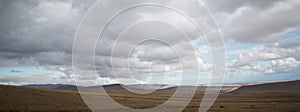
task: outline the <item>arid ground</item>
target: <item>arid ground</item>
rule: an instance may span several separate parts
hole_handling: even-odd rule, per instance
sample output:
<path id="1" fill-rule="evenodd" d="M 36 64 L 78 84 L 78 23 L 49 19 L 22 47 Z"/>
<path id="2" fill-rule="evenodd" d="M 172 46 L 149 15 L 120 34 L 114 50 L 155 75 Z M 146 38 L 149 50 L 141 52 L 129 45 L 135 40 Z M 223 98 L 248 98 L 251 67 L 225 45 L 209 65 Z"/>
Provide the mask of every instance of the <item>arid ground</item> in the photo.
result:
<path id="1" fill-rule="evenodd" d="M 216 101 L 213 105 L 209 110 L 209 112 L 300 112 L 300 86 L 299 88 L 300 81 L 292 81 L 290 82 L 270 83 L 266 84 L 262 84 L 248 85 L 242 86 L 238 89 L 230 92 L 220 94 Z M 0 85 L 0 111 L 70 111 L 74 111 L 78 112 L 85 111 L 91 111 L 86 105 L 81 98 L 79 92 L 75 90 L 65 90 L 49 89 L 26 87 L 20 86 L 16 86 Z M 148 108 L 156 106 L 164 102 L 173 93 L 166 91 L 157 92 L 147 96 L 148 97 L 129 94 L 116 90 L 111 90 L 109 93 L 112 98 L 117 101 L 123 105 L 136 109 Z M 186 112 L 197 112 L 200 104 L 203 92 L 197 92 L 193 99 L 189 104 L 184 110 Z M 171 108 L 177 108 L 176 106 Z M 110 110 L 113 111 L 118 111 L 116 110 Z M 162 112 L 165 110 L 161 110 Z"/>

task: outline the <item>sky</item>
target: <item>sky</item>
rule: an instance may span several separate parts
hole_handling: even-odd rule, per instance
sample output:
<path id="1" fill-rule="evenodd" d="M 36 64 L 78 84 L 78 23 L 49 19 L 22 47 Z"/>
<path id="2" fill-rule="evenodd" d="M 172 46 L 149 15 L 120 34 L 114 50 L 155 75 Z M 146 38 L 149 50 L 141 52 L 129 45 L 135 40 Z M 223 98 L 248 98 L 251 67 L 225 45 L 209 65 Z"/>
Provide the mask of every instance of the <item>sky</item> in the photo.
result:
<path id="1" fill-rule="evenodd" d="M 112 21 L 104 31 L 103 36 L 97 43 L 95 51 L 95 58 L 96 74 L 92 74 L 94 69 L 90 68 L 82 69 L 91 73 L 79 78 L 73 79 L 77 75 L 73 73 L 72 64 L 72 53 L 76 30 L 82 20 L 96 0 L 0 0 L 0 83 L 14 85 L 55 83 L 72 84 L 79 83 L 85 85 L 109 84 L 118 83 L 130 84 L 139 83 L 143 84 L 148 83 L 157 83 L 176 84 L 180 83 L 182 76 L 186 85 L 194 76 L 198 76 L 197 84 L 209 83 L 212 76 L 213 61 L 211 57 L 210 45 L 203 34 L 195 32 L 185 18 L 180 16 L 169 10 L 150 7 L 146 7 L 138 10 L 130 10 L 118 15 L 116 19 Z M 300 0 L 251 0 L 247 1 L 243 0 L 232 0 L 229 2 L 225 0 L 201 0 L 200 2 L 204 4 L 210 12 L 219 28 L 215 28 L 209 24 L 202 24 L 209 28 L 208 32 L 222 31 L 224 41 L 225 57 L 225 70 L 224 83 L 247 83 L 271 81 L 292 80 L 299 80 L 300 78 L 300 4 Z M 158 21 L 146 22 L 134 25 L 121 34 L 121 38 L 117 39 L 117 33 L 121 26 L 140 20 L 147 20 L 148 18 L 157 19 L 165 19 L 169 20 L 170 24 L 166 24 Z M 143 35 L 150 35 L 153 33 L 164 35 L 153 35 L 164 41 L 158 41 L 155 39 L 144 41 L 136 41 L 143 39 Z M 109 4 L 117 7 L 127 3 L 112 0 L 103 5 L 109 8 Z M 177 30 L 189 31 L 194 37 L 189 40 L 183 39 L 184 35 Z M 180 73 L 181 69 L 188 70 L 193 69 L 196 67 L 200 69 L 200 73 Z M 87 38 L 81 42 L 83 47 L 91 40 Z M 96 15 L 91 18 L 96 19 L 106 18 L 101 15 Z M 169 26 L 173 23 L 181 27 L 179 29 Z M 91 23 L 88 27 L 92 29 L 98 27 Z M 131 13 L 135 13 L 137 18 L 130 18 Z M 208 18 L 205 16 L 202 17 L 203 21 Z M 179 57 L 177 53 L 183 54 Z M 117 44 L 113 44 L 117 40 Z"/>

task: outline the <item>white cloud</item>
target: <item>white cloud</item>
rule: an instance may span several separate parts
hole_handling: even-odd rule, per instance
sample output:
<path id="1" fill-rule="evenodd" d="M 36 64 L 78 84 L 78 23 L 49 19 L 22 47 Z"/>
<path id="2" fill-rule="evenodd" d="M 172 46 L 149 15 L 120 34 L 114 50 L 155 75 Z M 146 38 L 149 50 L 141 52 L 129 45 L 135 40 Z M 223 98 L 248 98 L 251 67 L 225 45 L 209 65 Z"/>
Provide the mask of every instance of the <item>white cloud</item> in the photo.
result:
<path id="1" fill-rule="evenodd" d="M 254 44 L 257 45 L 251 48 L 245 49 L 243 48 L 235 50 L 228 51 L 228 59 L 231 60 L 226 66 L 230 69 L 226 72 L 229 74 L 233 74 L 235 76 L 239 77 L 243 77 L 251 75 L 260 75 L 271 74 L 276 75 L 286 73 L 292 74 L 299 69 L 300 65 L 299 61 L 299 57 L 300 47 L 298 43 L 299 37 L 290 37 L 292 38 L 282 39 L 273 44 Z"/>
<path id="2" fill-rule="evenodd" d="M 278 54 L 274 52 L 267 50 L 270 48 L 263 46 L 257 46 L 255 47 L 250 49 L 242 50 L 238 52 L 235 53 L 239 53 L 239 57 L 238 57 L 237 61 L 236 61 L 232 64 L 228 66 L 232 67 L 238 67 L 250 65 L 259 61 L 266 61 L 279 58 L 281 57 L 280 54 Z"/>
<path id="3" fill-rule="evenodd" d="M 40 66 L 47 65 L 49 70 L 53 70 L 60 71 L 66 74 L 68 79 L 74 77 L 72 73 L 71 60 L 71 54 L 73 38 L 76 28 L 87 9 L 94 2 L 93 0 L 87 1 L 65 0 L 67 1 L 1 1 L 0 6 L 1 11 L 0 16 L 0 66 L 24 66 L 31 65 Z M 277 72 L 277 67 L 299 66 L 300 54 L 300 42 L 299 38 L 280 40 L 279 37 L 290 31 L 299 31 L 300 23 L 300 18 L 299 14 L 300 8 L 300 0 L 288 0 L 284 1 L 276 0 L 255 0 L 247 1 L 233 0 L 232 2 L 216 0 L 208 0 L 204 2 L 212 11 L 223 31 L 227 39 L 231 39 L 235 42 L 248 43 L 255 43 L 258 45 L 250 49 L 230 51 L 229 55 L 240 55 L 236 58 L 230 56 L 226 57 L 235 61 L 227 64 L 229 68 L 239 72 L 252 71 L 269 74 Z M 127 68 L 129 64 L 133 71 L 140 75 L 137 78 L 143 79 L 142 74 L 148 75 L 150 64 L 152 73 L 160 73 L 164 72 L 167 66 L 169 71 L 179 72 L 179 61 L 182 61 L 183 69 L 188 70 L 197 67 L 204 71 L 210 71 L 214 65 L 211 64 L 210 49 L 208 45 L 198 45 L 200 35 L 195 36 L 190 43 L 182 39 L 183 35 L 176 33 L 177 31 L 160 23 L 142 24 L 145 26 L 136 27 L 131 31 L 127 32 L 127 38 L 120 39 L 115 50 L 116 54 L 110 57 L 114 38 L 116 37 L 115 32 L 122 22 L 126 23 L 133 20 L 129 18 L 125 19 L 126 14 L 118 21 L 112 22 L 107 32 L 97 46 L 96 51 L 96 66 L 99 79 L 102 84 L 119 82 L 112 78 L 113 74 L 111 70 L 113 65 L 116 74 L 120 74 L 120 78 L 125 82 L 130 82 Z M 165 34 L 162 39 L 167 40 L 176 50 L 182 54 L 179 60 L 173 50 L 163 45 L 147 46 L 142 46 L 133 54 L 131 58 L 127 59 L 129 49 L 135 44 L 136 40 L 141 38 L 144 34 L 142 27 L 146 27 L 148 31 L 157 31 L 157 34 Z M 171 18 L 170 22 L 179 24 L 180 28 L 193 32 L 183 24 L 179 22 L 186 19 L 180 18 L 174 19 L 172 15 L 165 15 L 166 12 L 154 11 L 159 18 Z M 65 79 L 53 79 L 53 75 L 31 75 L 43 78 L 39 81 L 62 83 Z M 83 83 L 87 84 L 95 78 L 91 68 L 85 68 L 90 74 L 80 80 Z M 208 35 L 213 35 L 219 30 L 208 23 L 204 22 L 203 26 L 207 27 Z M 23 83 L 28 82 L 39 82 L 26 78 L 31 78 L 31 76 L 14 76 L 16 80 Z M 148 18 L 154 18 L 151 11 L 146 14 L 140 14 L 139 19 Z M 259 62 L 270 62 L 273 67 L 269 67 Z M 14 80 L 13 76 L 7 77 L 2 76 L 1 79 Z M 90 44 L 89 39 L 84 39 L 83 45 Z M 92 29 L 97 27 L 94 23 L 88 27 Z M 261 44 L 266 42 L 277 42 L 274 44 Z M 191 43 L 195 46 L 196 52 L 192 48 Z M 94 19 L 103 18 L 98 15 Z M 199 18 L 205 22 L 207 18 Z M 201 57 L 193 57 L 194 53 Z M 199 66 L 195 66 L 195 62 L 199 62 Z M 111 58 L 114 62 L 110 64 Z M 120 4 L 124 2 L 119 2 L 115 4 Z"/>
<path id="4" fill-rule="evenodd" d="M 276 72 L 272 69 L 270 68 L 269 68 L 267 69 L 265 69 L 264 72 L 266 74 L 271 74 Z"/>
<path id="5" fill-rule="evenodd" d="M 278 67 L 289 66 L 293 66 L 300 65 L 300 62 L 298 61 L 294 58 L 282 58 L 284 59 L 273 60 L 271 61 L 271 65 L 274 67 Z"/>
<path id="6" fill-rule="evenodd" d="M 279 36 L 287 31 L 295 31 L 300 29 L 296 28 L 300 26 L 300 18 L 299 14 L 300 6 L 300 0 L 289 0 L 283 1 L 271 0 L 255 1 L 257 0 L 245 1 L 238 1 L 230 2 L 230 4 L 226 1 L 222 1 L 207 0 L 207 5 L 212 7 L 214 15 L 217 17 L 217 22 L 219 22 L 224 34 L 227 39 L 230 38 L 234 39 L 234 40 L 246 43 L 258 43 L 271 42 L 275 42 L 279 40 Z M 218 5 L 220 7 L 214 7 Z"/>

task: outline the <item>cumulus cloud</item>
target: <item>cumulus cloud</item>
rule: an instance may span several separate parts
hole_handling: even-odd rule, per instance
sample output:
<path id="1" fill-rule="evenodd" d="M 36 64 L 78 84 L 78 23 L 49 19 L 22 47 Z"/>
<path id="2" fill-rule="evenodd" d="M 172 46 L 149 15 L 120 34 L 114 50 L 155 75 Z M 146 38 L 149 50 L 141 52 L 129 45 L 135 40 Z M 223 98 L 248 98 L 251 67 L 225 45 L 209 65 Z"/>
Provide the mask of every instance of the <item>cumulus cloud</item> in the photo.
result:
<path id="1" fill-rule="evenodd" d="M 272 59 L 271 64 L 273 67 L 277 67 L 290 66 L 296 66 L 300 64 L 299 60 L 298 62 L 295 58 L 282 58 L 284 59 L 273 60 Z"/>
<path id="2" fill-rule="evenodd" d="M 1 51 L 13 52 L 32 53 L 36 53 L 44 51 L 62 51 L 71 52 L 72 41 L 69 40 L 73 38 L 73 34 L 81 18 L 83 12 L 79 9 L 73 7 L 72 3 L 65 1 L 13 1 L 2 1 L 4 5 L 1 8 L 2 11 L 6 11 L 1 13 L 1 19 L 0 24 L 1 28 L 1 44 Z"/>
<path id="3" fill-rule="evenodd" d="M 196 31 L 186 19 L 169 10 L 153 9 L 150 7 L 139 10 L 132 10 L 120 15 L 117 19 L 113 20 L 105 30 L 100 40 L 99 38 L 95 51 L 95 64 L 96 70 L 99 80 L 102 84 L 111 83 L 130 82 L 131 75 L 142 82 L 151 74 L 155 76 L 166 72 L 179 73 L 181 69 L 190 70 L 198 67 L 203 71 L 210 71 L 213 67 L 210 52 L 210 46 L 207 44 L 199 44 L 199 41 L 205 41 L 202 34 Z M 49 70 L 58 71 L 62 72 L 66 74 L 65 79 L 61 77 L 57 77 L 50 74 L 39 74 L 11 76 L 1 76 L 0 81 L 18 83 L 24 83 L 28 82 L 37 83 L 48 83 L 54 82 L 61 83 L 74 77 L 72 66 L 72 52 L 73 38 L 80 21 L 89 8 L 96 0 L 90 0 L 84 1 L 78 0 L 46 1 L 26 0 L 28 1 L 12 0 L 1 0 L 0 5 L 0 67 L 15 66 L 43 66 Z M 208 0 L 204 2 L 215 17 L 224 35 L 227 40 L 232 40 L 237 43 L 255 43 L 262 44 L 250 49 L 236 51 L 231 51 L 238 55 L 234 62 L 228 64 L 228 68 L 233 69 L 233 71 L 256 71 L 267 74 L 277 72 L 275 67 L 294 66 L 298 66 L 300 58 L 298 54 L 300 50 L 300 42 L 299 38 L 294 38 L 282 40 L 279 38 L 287 32 L 295 31 L 299 31 L 300 23 L 299 9 L 300 5 L 299 0 L 254 0 L 248 1 L 234 0 L 230 2 L 222 0 Z M 80 78 L 82 83 L 87 84 L 95 83 L 93 79 L 95 78 L 94 69 L 90 69 L 95 65 L 90 65 L 82 70 L 88 71 L 85 77 Z M 207 32 L 206 36 L 214 36 L 219 29 L 207 22 L 202 24 Z M 137 20 L 148 20 L 149 18 L 153 20 L 130 27 L 125 33 L 115 33 L 123 28 L 121 25 L 127 26 Z M 162 42 L 153 41 L 141 42 L 148 36 L 161 39 Z M 177 30 L 186 31 L 192 38 L 188 40 Z M 82 48 L 91 43 L 90 38 L 86 38 L 82 41 Z M 99 27 L 94 24 L 89 24 L 88 31 Z M 167 25 L 159 20 L 166 19 L 171 24 Z M 200 17 L 196 20 L 202 21 L 207 21 L 208 18 Z M 271 66 L 265 66 L 261 62 L 270 62 Z M 109 2 L 117 6 L 124 3 L 118 1 L 118 3 Z M 103 19 L 103 17 L 96 15 L 92 19 Z M 135 17 L 129 17 L 130 13 L 136 13 Z M 114 42 L 120 34 L 121 35 L 116 44 Z M 43 78 L 39 81 L 35 81 L 36 77 Z M 119 75 L 119 80 L 115 79 L 114 75 Z M 263 43 L 275 42 L 275 44 L 265 44 Z M 180 26 L 179 29 L 174 28 L 173 26 Z M 128 73 L 129 68 L 133 74 Z M 179 57 L 177 53 L 181 54 Z"/>
<path id="4" fill-rule="evenodd" d="M 57 66 L 58 69 L 62 66 L 71 66 L 72 41 L 77 27 L 82 17 L 90 6 L 96 1 L 92 0 L 84 1 L 74 0 L 52 1 L 42 1 L 30 0 L 26 1 L 12 0 L 4 0 L 0 2 L 0 51 L 0 67 L 23 66 L 42 66 L 47 68 L 47 66 Z M 1 80 L 11 81 L 21 84 L 34 82 L 39 83 L 52 83 L 50 82 L 62 83 L 66 81 L 59 78 L 55 79 L 55 75 L 51 74 L 38 74 L 11 76 L 1 76 Z M 69 71 L 67 75 L 71 75 Z M 39 80 L 35 79 L 39 78 Z"/>
<path id="5" fill-rule="evenodd" d="M 6 75 L 0 76 L 0 82 L 5 83 L 12 83 L 20 85 L 31 83 L 34 84 L 34 83 L 36 84 L 53 83 L 53 82 L 58 83 L 69 83 L 72 81 L 68 79 L 63 77 L 51 74 L 48 74 L 44 73 L 42 74 L 33 74 L 29 75 L 25 74 L 15 75 Z"/>
<path id="6" fill-rule="evenodd" d="M 64 1 L 36 1 L 32 0 L 28 1 L 8 0 L 3 0 L 1 4 L 0 23 L 0 42 L 1 58 L 4 60 L 9 61 L 11 60 L 13 65 L 17 63 L 20 64 L 25 64 L 32 65 L 33 63 L 44 64 L 70 64 L 69 60 L 65 60 L 64 55 L 70 55 L 72 48 L 72 39 L 75 32 L 76 28 L 79 23 L 81 18 L 85 11 L 91 3 L 91 1 L 84 2 L 76 1 L 78 2 L 68 0 Z M 33 60 L 26 62 L 22 63 L 18 60 Z M 57 58 L 55 59 L 48 59 L 49 58 Z M 84 5 L 80 3 L 86 3 Z M 15 60 L 17 62 L 13 62 Z"/>
<path id="7" fill-rule="evenodd" d="M 240 52 L 235 52 L 238 57 L 231 65 L 227 65 L 230 67 L 238 67 L 247 66 L 255 64 L 259 61 L 266 61 L 279 58 L 280 57 L 279 54 L 273 52 L 268 50 L 267 49 L 265 46 L 258 46 L 250 49 L 244 50 L 238 51 Z"/>
<path id="8" fill-rule="evenodd" d="M 275 42 L 279 40 L 279 36 L 289 31 L 298 31 L 300 23 L 300 16 L 298 16 L 300 4 L 299 0 L 288 0 L 284 1 L 276 0 L 265 0 L 263 1 L 259 0 L 245 1 L 235 0 L 230 2 L 226 1 L 207 0 L 206 3 L 209 6 L 207 7 L 212 9 L 212 11 L 217 18 L 223 32 L 226 38 L 231 38 L 237 41 L 247 43 L 258 43 L 271 42 Z"/>
<path id="9" fill-rule="evenodd" d="M 273 44 L 270 44 L 258 45 L 252 48 L 248 49 L 240 50 L 236 50 L 232 51 L 230 55 L 238 55 L 238 57 L 233 59 L 236 59 L 230 63 L 228 63 L 228 68 L 232 69 L 234 71 L 239 71 L 239 70 L 245 73 L 245 71 L 252 72 L 258 72 L 261 74 L 273 74 L 278 73 L 276 74 L 285 73 L 293 73 L 293 71 L 297 71 L 300 67 L 299 58 L 298 52 L 300 52 L 299 45 L 295 45 L 296 41 L 300 38 L 289 38 L 291 39 L 287 39 L 279 41 Z"/>

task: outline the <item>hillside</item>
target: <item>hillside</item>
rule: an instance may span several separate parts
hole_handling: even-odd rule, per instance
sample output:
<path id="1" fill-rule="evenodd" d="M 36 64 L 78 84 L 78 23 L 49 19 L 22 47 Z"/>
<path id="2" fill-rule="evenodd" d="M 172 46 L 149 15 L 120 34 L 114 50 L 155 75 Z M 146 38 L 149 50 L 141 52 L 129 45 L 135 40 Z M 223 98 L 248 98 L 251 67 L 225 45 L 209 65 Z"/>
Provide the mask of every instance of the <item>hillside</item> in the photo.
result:
<path id="1" fill-rule="evenodd" d="M 78 87 L 74 85 L 60 84 L 33 84 L 29 85 L 22 85 L 26 87 L 37 88 L 51 89 L 62 90 L 77 90 L 77 88 L 80 88 L 80 90 L 92 91 L 96 91 L 100 90 L 100 86 L 96 86 L 80 87 L 80 86 Z M 148 88 L 152 89 L 157 87 L 159 85 L 151 84 L 146 85 L 144 84 L 127 85 L 117 84 L 113 84 L 109 85 L 103 85 L 102 87 L 109 91 L 124 91 L 126 90 L 122 87 L 127 87 L 133 89 L 147 90 L 147 88 Z M 197 91 L 202 92 L 206 91 L 208 85 L 180 85 L 181 89 L 185 91 L 191 91 L 196 87 L 197 87 Z M 177 85 L 161 85 L 159 89 L 155 91 L 160 92 L 172 92 L 176 91 L 179 86 Z M 221 91 L 222 93 L 240 87 L 240 85 L 223 85 L 221 89 Z M 221 86 L 219 85 L 210 85 L 211 89 L 218 88 Z"/>
<path id="2" fill-rule="evenodd" d="M 209 112 L 300 112 L 300 102 L 299 81 L 291 81 L 289 82 L 282 82 L 262 84 L 248 85 L 243 86 L 233 91 L 226 93 L 220 94 L 213 106 L 210 108 Z M 44 89 L 40 88 L 25 87 L 19 86 L 14 86 L 0 85 L 0 111 L 41 111 L 45 112 L 62 111 L 79 112 L 86 111 L 90 111 L 81 98 L 79 93 L 75 90 Z M 117 84 L 118 85 L 110 85 L 104 86 L 112 92 L 108 92 L 113 99 L 117 101 L 121 104 L 125 106 L 137 109 L 141 109 L 154 107 L 161 104 L 166 100 L 173 94 L 172 89 L 164 91 L 157 92 L 149 95 L 140 95 L 128 93 L 117 89 L 121 86 Z M 198 91 L 194 98 L 190 103 L 185 109 L 184 112 L 197 112 L 203 95 L 203 92 Z M 101 93 L 103 96 L 103 92 L 99 91 L 96 91 L 99 96 L 98 98 L 101 98 Z M 119 108 L 114 109 L 108 111 L 120 111 Z M 173 107 L 167 107 L 168 108 L 180 108 L 175 106 Z M 98 87 L 90 87 L 93 89 Z M 95 95 L 95 92 L 90 93 Z M 161 111 L 167 111 L 166 109 Z"/>
<path id="3" fill-rule="evenodd" d="M 229 93 L 240 94 L 245 94 L 262 93 L 285 93 L 296 94 L 300 94 L 300 81 L 288 81 L 284 82 L 276 82 L 270 83 L 258 84 L 246 85 L 242 86 L 239 88 Z"/>
<path id="4" fill-rule="evenodd" d="M 77 88 L 78 87 L 74 85 L 62 84 L 32 84 L 28 85 L 22 85 L 26 87 L 39 88 L 52 89 L 63 90 L 76 90 Z"/>

